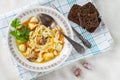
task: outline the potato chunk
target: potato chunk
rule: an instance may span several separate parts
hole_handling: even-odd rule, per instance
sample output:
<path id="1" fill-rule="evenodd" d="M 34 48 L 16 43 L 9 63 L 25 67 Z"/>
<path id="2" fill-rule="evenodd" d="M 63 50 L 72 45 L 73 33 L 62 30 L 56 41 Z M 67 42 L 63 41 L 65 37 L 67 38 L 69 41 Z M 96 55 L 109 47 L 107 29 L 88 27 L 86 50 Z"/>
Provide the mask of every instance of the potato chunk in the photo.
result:
<path id="1" fill-rule="evenodd" d="M 32 30 L 36 28 L 37 24 L 35 23 L 29 22 L 28 26 L 30 30 Z"/>
<path id="2" fill-rule="evenodd" d="M 43 56 L 44 61 L 47 61 L 52 59 L 53 57 L 54 59 L 54 54 L 52 53 L 45 53 Z"/>
<path id="3" fill-rule="evenodd" d="M 35 28 L 37 25 L 39 21 L 38 21 L 37 17 L 33 16 L 30 20 L 30 21 L 28 25 L 29 29 L 31 30 L 35 29 Z"/>
<path id="4" fill-rule="evenodd" d="M 59 43 L 56 47 L 57 52 L 58 51 L 61 51 L 63 46 L 61 46 L 63 45 Z"/>
<path id="5" fill-rule="evenodd" d="M 20 44 L 18 47 L 21 52 L 25 52 L 26 50 L 26 45 L 24 44 Z"/>
<path id="6" fill-rule="evenodd" d="M 30 21 L 30 22 L 34 22 L 38 23 L 38 21 L 37 17 L 33 16 Z"/>

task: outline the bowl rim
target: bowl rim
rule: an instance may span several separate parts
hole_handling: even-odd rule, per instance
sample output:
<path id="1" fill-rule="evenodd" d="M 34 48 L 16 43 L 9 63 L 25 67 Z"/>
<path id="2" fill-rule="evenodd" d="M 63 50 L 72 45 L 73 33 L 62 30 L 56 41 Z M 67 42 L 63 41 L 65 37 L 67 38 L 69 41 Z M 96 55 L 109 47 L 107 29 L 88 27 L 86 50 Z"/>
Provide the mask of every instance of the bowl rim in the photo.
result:
<path id="1" fill-rule="evenodd" d="M 73 39 L 74 37 L 73 36 L 73 32 L 69 22 L 68 21 L 61 13 L 54 9 L 50 7 L 44 6 L 37 6 L 39 7 L 34 7 L 25 9 L 19 12 L 14 18 L 14 19 L 21 15 L 23 13 L 27 11 L 39 8 L 47 9 L 51 10 L 59 15 L 61 16 L 59 17 L 62 17 L 67 24 L 70 30 L 71 36 L 70 38 Z M 18 61 L 16 61 L 18 64 L 19 65 L 26 69 L 31 70 L 29 71 L 42 72 L 49 71 L 54 69 L 55 68 L 56 70 L 56 67 L 60 66 L 69 56 L 72 50 L 72 46 L 70 44 L 69 52 L 67 53 L 69 53 L 68 57 L 67 55 L 63 61 L 62 59 L 62 62 L 55 66 L 51 68 L 44 70 L 34 70 L 34 69 L 23 66 L 21 62 L 20 64 Z M 9 44 L 9 39 L 11 35 L 10 34 L 10 28 L 12 26 L 8 25 L 10 26 L 9 28 L 8 35 L 8 39 L 9 51 L 13 54 L 11 55 L 15 58 L 16 55 L 12 53 L 11 48 L 10 50 L 10 45 L 11 45 L 13 44 Z M 13 19 L 12 19 L 10 23 L 11 23 Z M 15 51 L 15 53 L 16 53 L 16 52 Z M 21 55 L 22 55 L 22 54 L 21 53 Z M 23 61 L 24 63 L 24 60 Z M 39 64 L 38 63 L 38 65 L 39 65 Z"/>

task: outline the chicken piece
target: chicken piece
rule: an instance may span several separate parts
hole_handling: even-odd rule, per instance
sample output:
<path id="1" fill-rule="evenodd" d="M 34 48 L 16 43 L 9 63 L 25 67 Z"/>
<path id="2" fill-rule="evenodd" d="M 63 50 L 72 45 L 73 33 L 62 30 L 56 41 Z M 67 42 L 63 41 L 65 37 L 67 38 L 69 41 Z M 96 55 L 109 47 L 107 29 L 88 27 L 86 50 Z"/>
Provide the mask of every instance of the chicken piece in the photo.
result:
<path id="1" fill-rule="evenodd" d="M 31 61 L 29 62 L 34 62 L 37 58 L 38 57 L 38 53 L 35 53 L 33 50 L 32 54 L 30 54 L 27 56 L 27 60 Z"/>
<path id="2" fill-rule="evenodd" d="M 41 41 L 40 39 L 40 44 L 43 45 L 47 42 L 47 37 L 43 37 L 43 35 Z"/>

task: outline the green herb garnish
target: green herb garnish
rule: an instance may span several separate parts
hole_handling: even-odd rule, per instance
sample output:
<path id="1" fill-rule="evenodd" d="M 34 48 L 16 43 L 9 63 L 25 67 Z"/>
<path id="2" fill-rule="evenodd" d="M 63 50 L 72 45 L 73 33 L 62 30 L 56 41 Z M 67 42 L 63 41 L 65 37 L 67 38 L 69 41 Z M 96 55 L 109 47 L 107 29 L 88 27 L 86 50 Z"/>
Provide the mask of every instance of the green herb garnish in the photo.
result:
<path id="1" fill-rule="evenodd" d="M 16 19 L 12 21 L 11 26 L 15 28 L 15 29 L 19 29 L 23 26 L 22 25 L 19 19 L 17 17 Z"/>
<path id="2" fill-rule="evenodd" d="M 29 38 L 29 34 L 30 30 L 25 26 L 23 26 L 18 18 L 16 18 L 16 19 L 12 21 L 11 26 L 15 28 L 15 30 L 10 32 L 11 36 L 12 35 L 18 40 L 22 42 L 27 42 Z"/>

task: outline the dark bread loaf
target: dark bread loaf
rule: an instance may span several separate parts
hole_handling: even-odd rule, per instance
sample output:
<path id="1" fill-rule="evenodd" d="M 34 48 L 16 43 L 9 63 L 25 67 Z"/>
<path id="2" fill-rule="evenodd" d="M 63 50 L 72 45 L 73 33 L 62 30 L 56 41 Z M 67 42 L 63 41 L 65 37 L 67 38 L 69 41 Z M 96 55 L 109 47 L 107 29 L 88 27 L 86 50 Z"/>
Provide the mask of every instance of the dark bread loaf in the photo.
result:
<path id="1" fill-rule="evenodd" d="M 70 11 L 68 15 L 68 19 L 81 26 L 85 29 L 90 32 L 94 32 L 99 25 L 101 21 L 101 19 L 99 17 L 99 13 L 95 7 L 91 2 L 88 3 L 82 6 L 77 5 L 73 5 L 73 6 Z M 75 8 L 73 7 L 77 7 L 77 9 Z"/>

